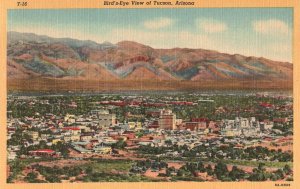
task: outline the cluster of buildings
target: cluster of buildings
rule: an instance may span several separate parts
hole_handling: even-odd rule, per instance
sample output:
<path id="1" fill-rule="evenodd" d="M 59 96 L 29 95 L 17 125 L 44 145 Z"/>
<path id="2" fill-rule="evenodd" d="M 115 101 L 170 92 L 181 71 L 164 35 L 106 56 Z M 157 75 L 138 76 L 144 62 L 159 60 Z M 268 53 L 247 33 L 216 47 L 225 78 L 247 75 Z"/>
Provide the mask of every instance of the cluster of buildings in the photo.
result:
<path id="1" fill-rule="evenodd" d="M 273 122 L 269 121 L 259 122 L 255 117 L 245 118 L 240 117 L 236 117 L 233 121 L 228 119 L 222 120 L 222 125 L 221 123 L 220 131 L 221 135 L 226 136 L 242 136 L 240 135 L 249 136 L 257 136 L 263 133 L 264 132 L 270 131 L 273 127 Z"/>
<path id="2" fill-rule="evenodd" d="M 148 102 L 138 101 L 131 101 L 131 103 L 124 101 L 103 101 L 96 103 L 107 108 L 93 110 L 85 115 L 75 115 L 69 114 L 63 115 L 56 115 L 48 113 L 31 117 L 15 118 L 11 116 L 11 112 L 8 112 L 8 121 L 7 125 L 8 137 L 9 141 L 14 133 L 19 129 L 30 137 L 30 140 L 21 141 L 25 147 L 32 145 L 39 145 L 40 141 L 45 141 L 48 147 L 59 143 L 68 143 L 72 151 L 81 154 L 110 154 L 115 153 L 112 147 L 120 141 L 126 142 L 126 148 L 137 148 L 140 146 L 161 146 L 174 145 L 181 146 L 185 145 L 191 148 L 202 144 L 202 139 L 213 137 L 243 136 L 260 137 L 271 132 L 275 123 L 284 123 L 290 120 L 287 118 L 275 118 L 271 121 L 268 120 L 260 121 L 253 117 L 246 118 L 238 117 L 234 119 L 210 120 L 206 118 L 191 118 L 191 120 L 184 120 L 177 118 L 175 113 L 171 110 L 165 108 L 166 104 L 171 104 L 181 106 L 192 106 L 195 104 L 187 101 L 169 100 L 167 103 L 155 102 L 148 99 Z M 150 118 L 143 121 L 128 121 L 120 122 L 115 114 L 109 111 L 111 105 L 115 107 L 127 105 L 138 108 L 141 105 L 148 107 L 156 107 L 153 111 L 149 108 L 145 113 Z M 55 157 L 61 155 L 50 149 L 38 149 L 38 150 L 28 152 L 30 156 L 51 156 Z M 9 159 L 14 159 L 17 157 L 16 152 L 20 151 L 21 146 L 8 146 Z M 141 118 L 137 115 L 126 113 L 127 118 Z M 72 102 L 67 106 L 76 108 L 77 104 Z M 34 105 L 37 101 L 35 98 L 30 105 Z M 48 100 L 40 103 L 49 104 Z M 179 154 L 174 152 L 173 156 Z"/>

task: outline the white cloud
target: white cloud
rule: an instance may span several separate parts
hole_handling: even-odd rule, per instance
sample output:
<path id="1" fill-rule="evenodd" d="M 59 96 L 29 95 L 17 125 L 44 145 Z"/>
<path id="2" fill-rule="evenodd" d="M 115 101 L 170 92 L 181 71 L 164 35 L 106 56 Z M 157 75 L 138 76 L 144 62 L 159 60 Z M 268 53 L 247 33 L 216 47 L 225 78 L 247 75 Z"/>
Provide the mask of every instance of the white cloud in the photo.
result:
<path id="1" fill-rule="evenodd" d="M 269 20 L 264 20 L 254 21 L 252 24 L 254 31 L 259 32 L 257 33 L 268 34 L 273 34 L 271 35 L 277 34 L 281 34 L 288 35 L 290 32 L 290 30 L 287 24 L 284 22 L 280 20 L 275 19 L 271 19 Z"/>
<path id="2" fill-rule="evenodd" d="M 196 26 L 200 28 L 202 30 L 207 33 L 219 33 L 227 30 L 228 28 L 226 24 L 220 21 L 212 19 L 197 19 L 196 22 Z"/>
<path id="3" fill-rule="evenodd" d="M 138 29 L 125 28 L 113 29 L 109 35 L 100 36 L 104 39 L 115 43 L 125 40 L 133 41 L 147 45 L 148 45 L 154 48 L 174 48 L 178 47 L 183 48 L 199 48 L 214 49 L 216 48 L 215 43 L 212 38 L 211 38 L 206 35 L 193 33 L 188 31 L 169 32 L 161 31 L 146 31 Z"/>
<path id="4" fill-rule="evenodd" d="M 144 23 L 144 27 L 148 29 L 152 29 L 154 30 L 167 27 L 172 25 L 174 22 L 172 19 L 168 18 L 155 18 L 157 19 L 149 20 L 145 21 Z"/>

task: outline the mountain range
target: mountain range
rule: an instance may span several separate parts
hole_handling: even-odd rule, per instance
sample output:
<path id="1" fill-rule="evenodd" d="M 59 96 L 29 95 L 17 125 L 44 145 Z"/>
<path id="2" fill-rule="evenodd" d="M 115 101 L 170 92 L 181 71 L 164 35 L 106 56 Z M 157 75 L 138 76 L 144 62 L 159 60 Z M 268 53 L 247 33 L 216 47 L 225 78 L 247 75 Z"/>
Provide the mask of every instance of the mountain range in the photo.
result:
<path id="1" fill-rule="evenodd" d="M 126 89 L 131 89 L 137 83 L 145 89 L 170 89 L 170 87 L 165 88 L 167 83 L 174 88 L 182 86 L 189 86 L 188 89 L 202 88 L 202 86 L 210 87 L 210 85 L 217 87 L 220 86 L 237 86 L 244 89 L 246 83 L 253 88 L 291 88 L 293 80 L 293 64 L 286 62 L 273 61 L 262 57 L 249 57 L 237 54 L 227 54 L 211 50 L 183 48 L 163 49 L 156 49 L 146 45 L 131 41 L 122 41 L 116 44 L 108 42 L 98 43 L 88 40 L 80 40 L 68 38 L 56 38 L 30 33 L 8 32 L 7 57 L 7 71 L 8 85 L 9 89 L 34 89 L 45 88 L 45 86 L 39 86 L 39 81 L 43 85 L 49 85 L 49 89 L 54 89 L 58 90 L 65 86 L 67 90 L 72 90 L 68 84 L 77 83 L 91 85 L 89 89 L 99 90 L 104 86 L 108 89 L 110 84 L 115 85 L 125 83 L 133 83 Z M 155 86 L 147 86 L 155 81 Z M 56 86 L 51 86 L 54 82 Z"/>

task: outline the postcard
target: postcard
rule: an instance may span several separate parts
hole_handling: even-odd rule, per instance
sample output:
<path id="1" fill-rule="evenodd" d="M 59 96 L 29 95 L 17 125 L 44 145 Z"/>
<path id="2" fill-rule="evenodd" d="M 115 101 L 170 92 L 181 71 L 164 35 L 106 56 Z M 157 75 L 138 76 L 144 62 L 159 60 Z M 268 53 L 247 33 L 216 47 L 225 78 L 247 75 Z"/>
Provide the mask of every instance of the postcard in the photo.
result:
<path id="1" fill-rule="evenodd" d="M 0 188 L 121 188 L 256 188 L 299 188 L 299 136 L 299 102 L 300 18 L 299 1 L 291 0 L 256 1 L 242 0 L 185 0 L 181 1 L 171 0 L 124 0 L 120 1 L 106 0 L 35 0 L 13 1 L 5 0 L 1 9 L 1 79 L 0 105 L 1 141 L 1 178 Z"/>

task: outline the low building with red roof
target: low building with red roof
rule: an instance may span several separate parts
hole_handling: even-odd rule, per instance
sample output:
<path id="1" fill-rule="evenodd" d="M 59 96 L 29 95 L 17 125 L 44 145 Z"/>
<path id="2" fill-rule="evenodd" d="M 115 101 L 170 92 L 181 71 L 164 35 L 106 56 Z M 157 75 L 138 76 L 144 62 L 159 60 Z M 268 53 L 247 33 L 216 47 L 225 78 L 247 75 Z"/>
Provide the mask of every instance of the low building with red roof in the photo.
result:
<path id="1" fill-rule="evenodd" d="M 56 153 L 57 152 L 51 149 L 39 149 L 37 150 L 29 151 L 29 154 L 33 156 L 46 156 L 50 157 L 57 156 L 59 155 Z"/>

